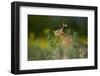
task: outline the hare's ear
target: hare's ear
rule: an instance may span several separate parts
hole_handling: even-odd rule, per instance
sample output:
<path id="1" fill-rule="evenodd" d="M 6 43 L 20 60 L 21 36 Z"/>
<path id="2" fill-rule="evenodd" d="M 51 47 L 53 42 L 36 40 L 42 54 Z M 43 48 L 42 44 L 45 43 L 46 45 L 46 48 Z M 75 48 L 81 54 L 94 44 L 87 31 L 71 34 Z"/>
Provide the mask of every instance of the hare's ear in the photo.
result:
<path id="1" fill-rule="evenodd" d="M 63 23 L 63 27 L 67 27 L 68 25 Z"/>
<path id="2" fill-rule="evenodd" d="M 63 22 L 62 27 L 64 27 L 64 23 Z"/>
<path id="3" fill-rule="evenodd" d="M 65 24 L 64 27 L 67 27 L 69 25 Z"/>
<path id="4" fill-rule="evenodd" d="M 64 22 L 61 26 L 61 30 L 63 31 L 64 27 Z"/>

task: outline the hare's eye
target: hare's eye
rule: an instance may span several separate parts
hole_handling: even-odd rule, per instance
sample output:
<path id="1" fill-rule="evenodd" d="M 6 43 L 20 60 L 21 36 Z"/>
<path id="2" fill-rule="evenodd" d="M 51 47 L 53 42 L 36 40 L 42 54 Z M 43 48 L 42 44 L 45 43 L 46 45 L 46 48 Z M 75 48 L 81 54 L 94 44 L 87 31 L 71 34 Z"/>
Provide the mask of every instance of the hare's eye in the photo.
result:
<path id="1" fill-rule="evenodd" d="M 61 32 L 61 30 L 58 31 Z"/>
<path id="2" fill-rule="evenodd" d="M 57 31 L 60 32 L 60 30 Z"/>

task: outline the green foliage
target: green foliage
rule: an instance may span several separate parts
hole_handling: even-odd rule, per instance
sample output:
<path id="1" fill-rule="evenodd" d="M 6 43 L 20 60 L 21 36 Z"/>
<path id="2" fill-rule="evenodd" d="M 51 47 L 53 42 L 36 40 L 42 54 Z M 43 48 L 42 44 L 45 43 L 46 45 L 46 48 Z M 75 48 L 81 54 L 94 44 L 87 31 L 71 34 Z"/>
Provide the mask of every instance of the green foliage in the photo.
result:
<path id="1" fill-rule="evenodd" d="M 33 60 L 46 60 L 47 56 L 46 55 L 46 51 L 42 50 L 41 48 L 35 47 L 29 47 L 28 50 L 28 60 L 32 61 Z"/>
<path id="2" fill-rule="evenodd" d="M 78 58 L 86 58 L 87 56 L 87 45 L 86 47 L 83 43 L 83 46 L 81 42 L 79 42 L 79 37 L 77 33 L 78 32 L 73 32 L 72 35 L 73 41 L 71 49 L 70 47 L 67 53 L 68 57 L 69 58 L 73 59 Z"/>
<path id="3" fill-rule="evenodd" d="M 48 41 L 49 49 L 50 51 L 54 51 L 58 46 L 59 48 L 60 43 L 60 39 L 56 37 L 54 37 L 54 36 L 49 34 L 48 37 Z"/>
<path id="4" fill-rule="evenodd" d="M 79 52 L 79 48 L 80 50 L 78 39 L 79 39 L 77 33 L 75 32 L 73 32 L 72 36 L 73 42 L 72 43 L 72 47 L 70 48 L 69 49 L 67 53 L 68 53 L 67 56 L 68 54 L 68 58 L 74 58 L 72 59 L 76 58 L 80 58 L 79 54 L 80 56 Z"/>
<path id="5" fill-rule="evenodd" d="M 48 36 L 48 58 L 53 58 L 54 53 L 56 49 L 60 46 L 60 39 L 56 37 L 51 33 L 49 33 Z"/>

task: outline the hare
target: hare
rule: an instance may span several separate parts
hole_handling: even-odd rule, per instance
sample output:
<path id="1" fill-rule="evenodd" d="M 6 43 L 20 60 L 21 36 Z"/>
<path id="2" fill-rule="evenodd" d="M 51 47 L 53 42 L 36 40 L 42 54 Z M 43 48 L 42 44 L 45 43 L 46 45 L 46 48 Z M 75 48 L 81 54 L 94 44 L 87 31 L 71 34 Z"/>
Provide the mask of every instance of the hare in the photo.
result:
<path id="1" fill-rule="evenodd" d="M 59 38 L 61 40 L 61 44 L 66 47 L 70 47 L 72 43 L 72 38 L 70 34 L 65 34 L 64 31 L 64 27 L 67 27 L 67 25 L 63 23 L 63 26 L 59 29 L 55 31 L 54 32 L 54 36 Z"/>
<path id="2" fill-rule="evenodd" d="M 65 34 L 64 31 L 64 27 L 68 27 L 66 26 L 68 25 L 63 23 L 62 27 L 59 29 L 55 31 L 54 32 L 54 36 L 60 39 L 61 41 L 60 45 L 62 49 L 63 50 L 59 52 L 62 54 L 61 57 L 62 58 L 64 59 L 67 58 L 67 54 L 65 53 L 67 53 L 67 49 L 71 47 L 72 43 L 72 38 L 70 34 Z"/>

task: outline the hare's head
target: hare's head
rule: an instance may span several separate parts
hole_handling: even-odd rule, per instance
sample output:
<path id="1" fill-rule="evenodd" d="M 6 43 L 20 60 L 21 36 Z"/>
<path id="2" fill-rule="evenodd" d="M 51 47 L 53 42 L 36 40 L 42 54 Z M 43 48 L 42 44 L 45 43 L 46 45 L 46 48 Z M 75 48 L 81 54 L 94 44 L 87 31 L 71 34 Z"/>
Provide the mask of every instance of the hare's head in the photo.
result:
<path id="1" fill-rule="evenodd" d="M 59 29 L 61 30 L 58 30 L 54 31 L 54 35 L 57 36 L 61 36 L 63 32 L 63 30 Z"/>
<path id="2" fill-rule="evenodd" d="M 68 25 L 63 23 L 61 28 L 55 31 L 54 32 L 55 37 L 56 36 L 60 36 L 64 34 L 63 29 L 64 31 L 64 27 L 68 27 L 66 26 Z"/>

